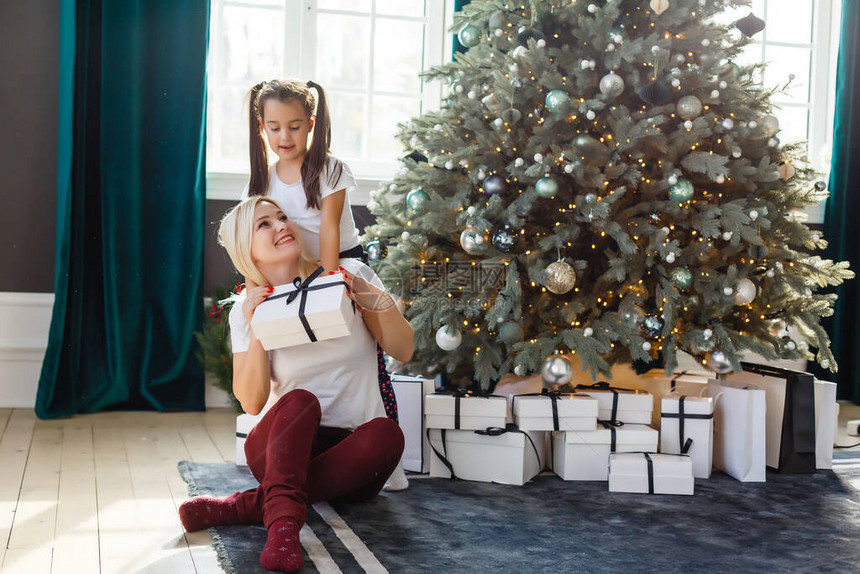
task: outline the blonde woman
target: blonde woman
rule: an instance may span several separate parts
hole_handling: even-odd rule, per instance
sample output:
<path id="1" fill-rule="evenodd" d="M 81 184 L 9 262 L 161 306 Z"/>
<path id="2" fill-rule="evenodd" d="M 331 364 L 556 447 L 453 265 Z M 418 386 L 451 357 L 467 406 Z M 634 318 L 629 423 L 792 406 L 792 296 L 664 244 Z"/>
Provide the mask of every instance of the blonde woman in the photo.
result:
<path id="1" fill-rule="evenodd" d="M 248 414 L 266 413 L 246 438 L 245 449 L 249 466 L 260 487 L 221 499 L 197 497 L 180 506 L 180 517 L 187 531 L 229 524 L 265 524 L 269 535 L 259 561 L 264 568 L 285 572 L 298 571 L 303 563 L 298 533 L 306 518 L 307 503 L 340 498 L 360 500 L 375 497 L 395 468 L 403 451 L 403 436 L 397 424 L 386 418 L 378 387 L 376 344 L 400 362 L 410 360 L 413 350 L 413 330 L 371 269 L 355 259 L 341 259 L 339 270 L 359 313 L 350 335 L 266 352 L 249 327 L 256 307 L 272 293 L 273 286 L 292 282 L 295 277 L 307 278 L 317 267 L 303 257 L 299 230 L 270 197 L 252 195 L 227 213 L 220 224 L 219 237 L 237 270 L 257 285 L 235 303 L 229 317 L 234 358 L 233 392 Z"/>

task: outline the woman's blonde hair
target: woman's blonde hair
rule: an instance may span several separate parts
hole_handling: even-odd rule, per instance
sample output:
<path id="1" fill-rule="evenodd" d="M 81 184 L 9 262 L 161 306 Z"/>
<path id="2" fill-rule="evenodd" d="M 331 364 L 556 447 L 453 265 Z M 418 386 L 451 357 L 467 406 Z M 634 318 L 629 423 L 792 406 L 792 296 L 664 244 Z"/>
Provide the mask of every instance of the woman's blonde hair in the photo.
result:
<path id="1" fill-rule="evenodd" d="M 280 210 L 279 204 L 271 197 L 256 195 L 242 201 L 228 211 L 223 217 L 220 224 L 218 234 L 218 243 L 225 248 L 234 266 L 244 277 L 260 286 L 269 286 L 269 282 L 258 269 L 251 256 L 251 248 L 255 209 L 262 203 L 268 203 Z M 317 268 L 318 264 L 307 259 L 302 252 L 299 256 L 299 268 L 300 276 L 304 279 L 308 276 Z"/>

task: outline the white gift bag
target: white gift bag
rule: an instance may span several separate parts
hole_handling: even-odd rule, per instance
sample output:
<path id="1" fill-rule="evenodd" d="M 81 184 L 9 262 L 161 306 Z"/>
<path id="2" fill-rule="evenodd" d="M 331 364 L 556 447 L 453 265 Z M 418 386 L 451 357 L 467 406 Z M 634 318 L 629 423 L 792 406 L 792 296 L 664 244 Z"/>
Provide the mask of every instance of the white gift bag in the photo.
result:
<path id="1" fill-rule="evenodd" d="M 743 482 L 764 482 L 766 478 L 766 437 L 765 432 L 766 404 L 765 391 L 757 386 L 739 382 L 711 380 L 708 385 L 708 396 L 714 398 L 715 407 L 713 463 L 716 468 Z"/>
<path id="2" fill-rule="evenodd" d="M 391 380 L 397 404 L 399 424 L 404 435 L 405 443 L 403 454 L 401 459 L 404 470 L 421 473 L 429 472 L 429 457 L 430 451 L 429 442 L 426 436 L 424 421 L 424 399 L 425 395 L 434 391 L 434 380 L 397 374 L 391 374 Z"/>
<path id="3" fill-rule="evenodd" d="M 836 429 L 840 404 L 836 402 L 837 385 L 835 383 L 815 380 L 815 431 L 816 469 L 832 469 L 833 447 L 836 435 Z"/>
<path id="4" fill-rule="evenodd" d="M 811 374 L 764 365 L 742 362 L 743 372 L 728 375 L 728 380 L 739 381 L 764 389 L 766 398 L 766 465 L 779 472 L 796 474 L 811 473 L 815 471 L 815 404 L 814 379 Z"/>

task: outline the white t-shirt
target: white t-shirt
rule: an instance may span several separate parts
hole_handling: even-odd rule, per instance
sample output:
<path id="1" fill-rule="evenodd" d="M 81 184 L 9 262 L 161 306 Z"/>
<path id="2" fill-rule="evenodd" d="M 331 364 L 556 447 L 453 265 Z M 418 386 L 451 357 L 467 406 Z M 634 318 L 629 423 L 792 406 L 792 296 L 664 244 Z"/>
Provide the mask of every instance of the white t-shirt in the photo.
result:
<path id="1" fill-rule="evenodd" d="M 291 184 L 286 184 L 278 177 L 275 163 L 269 169 L 269 187 L 266 193 L 280 205 L 287 217 L 294 221 L 300 230 L 305 256 L 312 261 L 320 261 L 320 246 L 321 210 L 307 207 L 307 200 L 301 179 Z M 320 194 L 322 199 L 345 188 L 346 192 L 339 228 L 339 253 L 360 245 L 359 232 L 355 225 L 349 197 L 351 192 L 357 188 L 353 174 L 347 165 L 343 163 L 340 177 L 334 186 L 328 185 L 328 174 L 337 160 L 333 156 L 329 156 L 326 165 L 320 177 Z M 248 197 L 249 189 L 246 185 L 242 195 L 242 200 Z"/>
<path id="2" fill-rule="evenodd" d="M 273 350 L 269 352 L 271 368 L 271 393 L 260 417 L 286 393 L 297 388 L 307 389 L 319 399 L 322 411 L 321 425 L 352 430 L 374 418 L 386 416 L 378 383 L 376 342 L 359 315 L 353 323 L 352 333 L 347 336 Z M 250 328 L 241 310 L 243 299 L 239 299 L 233 306 L 229 316 L 233 353 L 246 352 L 250 345 Z M 382 282 L 369 267 L 354 259 L 341 259 L 339 265 L 384 289 Z"/>

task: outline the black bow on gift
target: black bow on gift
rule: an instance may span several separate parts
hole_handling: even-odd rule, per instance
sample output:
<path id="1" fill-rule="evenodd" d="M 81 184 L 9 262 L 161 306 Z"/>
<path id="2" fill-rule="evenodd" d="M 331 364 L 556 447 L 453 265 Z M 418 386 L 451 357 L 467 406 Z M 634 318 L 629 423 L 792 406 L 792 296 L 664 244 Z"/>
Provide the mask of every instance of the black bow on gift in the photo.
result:
<path id="1" fill-rule="evenodd" d="M 299 310 L 297 315 L 309 338 L 310 342 L 316 342 L 317 339 L 305 315 L 305 311 L 308 293 L 309 291 L 327 288 L 341 284 L 345 285 L 344 281 L 333 282 L 322 285 L 311 286 L 312 282 L 323 273 L 324 269 L 321 265 L 303 281 L 297 276 L 292 283 L 296 290 L 267 298 L 266 302 L 286 297 L 285 305 L 290 305 L 296 298 L 300 296 Z"/>

